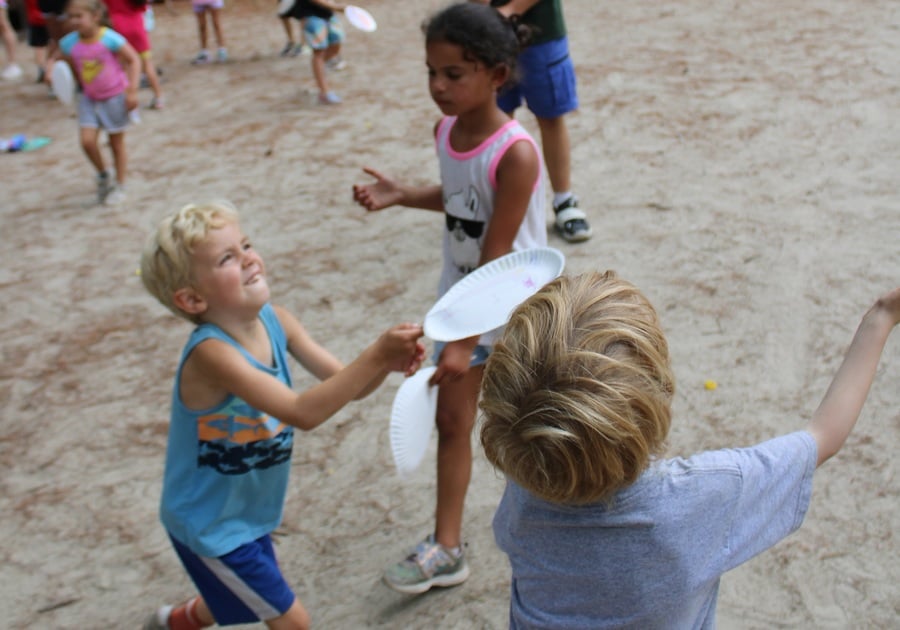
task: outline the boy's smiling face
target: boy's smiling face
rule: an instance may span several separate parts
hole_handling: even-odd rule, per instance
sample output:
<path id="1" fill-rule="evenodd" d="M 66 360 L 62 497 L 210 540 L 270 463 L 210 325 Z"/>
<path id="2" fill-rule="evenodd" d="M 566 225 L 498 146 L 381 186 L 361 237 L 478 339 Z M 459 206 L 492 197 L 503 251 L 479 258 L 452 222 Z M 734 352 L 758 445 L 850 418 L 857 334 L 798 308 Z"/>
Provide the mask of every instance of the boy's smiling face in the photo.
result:
<path id="1" fill-rule="evenodd" d="M 253 248 L 251 242 L 237 223 L 228 223 L 222 227 L 210 230 L 205 239 L 194 246 L 192 256 L 193 295 L 203 303 L 202 316 L 204 320 L 214 318 L 217 313 L 235 313 L 244 309 L 255 318 L 260 308 L 270 299 L 270 291 L 266 280 L 263 260 Z"/>

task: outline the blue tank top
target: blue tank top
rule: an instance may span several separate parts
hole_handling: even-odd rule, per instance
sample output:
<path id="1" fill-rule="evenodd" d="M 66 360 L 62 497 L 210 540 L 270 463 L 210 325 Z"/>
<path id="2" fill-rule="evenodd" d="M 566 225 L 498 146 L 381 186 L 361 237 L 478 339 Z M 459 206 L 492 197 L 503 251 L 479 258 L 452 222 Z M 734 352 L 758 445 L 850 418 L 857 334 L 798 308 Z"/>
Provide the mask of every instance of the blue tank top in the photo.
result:
<path id="1" fill-rule="evenodd" d="M 293 428 L 254 408 L 235 396 L 230 396 L 212 409 L 190 410 L 182 404 L 179 384 L 185 360 L 198 344 L 209 339 L 218 339 L 236 347 L 254 367 L 274 376 L 290 387 L 291 381 L 287 360 L 287 340 L 274 309 L 267 303 L 259 313 L 272 345 L 273 365 L 267 366 L 260 363 L 222 329 L 212 324 L 202 324 L 193 331 L 183 351 L 175 379 L 160 512 L 162 522 L 172 536 L 201 556 L 218 557 L 273 531 L 280 524 L 289 475 L 293 438 Z"/>

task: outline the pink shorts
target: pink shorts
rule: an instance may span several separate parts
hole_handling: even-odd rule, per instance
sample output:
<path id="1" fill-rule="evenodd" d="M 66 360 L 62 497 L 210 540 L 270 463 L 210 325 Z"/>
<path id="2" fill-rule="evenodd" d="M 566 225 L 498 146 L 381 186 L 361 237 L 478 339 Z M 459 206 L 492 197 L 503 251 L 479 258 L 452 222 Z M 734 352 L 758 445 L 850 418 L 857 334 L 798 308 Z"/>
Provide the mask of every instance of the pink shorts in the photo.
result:
<path id="1" fill-rule="evenodd" d="M 208 9 L 222 9 L 224 6 L 224 0 L 192 0 L 192 6 L 195 14 L 201 13 Z"/>
<path id="2" fill-rule="evenodd" d="M 110 15 L 110 19 L 113 30 L 121 34 L 132 47 L 141 55 L 143 55 L 151 50 L 151 45 L 150 40 L 145 28 L 143 11 L 134 13 L 118 13 Z"/>

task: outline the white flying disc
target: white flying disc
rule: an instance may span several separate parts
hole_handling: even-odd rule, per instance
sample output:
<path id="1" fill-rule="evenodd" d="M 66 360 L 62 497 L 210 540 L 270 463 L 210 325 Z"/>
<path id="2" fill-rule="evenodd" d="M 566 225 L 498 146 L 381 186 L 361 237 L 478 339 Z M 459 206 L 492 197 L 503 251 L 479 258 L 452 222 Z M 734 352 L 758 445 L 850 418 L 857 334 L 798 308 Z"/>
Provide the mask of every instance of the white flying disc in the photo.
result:
<path id="1" fill-rule="evenodd" d="M 54 95 L 64 104 L 68 105 L 73 102 L 76 91 L 76 85 L 74 76 L 68 63 L 62 60 L 59 60 L 54 63 L 51 73 L 51 85 Z"/>
<path id="2" fill-rule="evenodd" d="M 356 28 L 365 32 L 374 32 L 377 27 L 377 23 L 371 14 L 366 10 L 360 7 L 352 5 L 347 5 L 344 10 L 344 14 L 349 23 Z"/>
<path id="3" fill-rule="evenodd" d="M 565 262 L 564 254 L 554 248 L 534 248 L 508 254 L 479 267 L 459 281 L 438 300 L 424 318 L 424 334 L 435 341 L 453 341 L 482 334 L 504 325 L 516 307 L 562 273 Z"/>
<path id="4" fill-rule="evenodd" d="M 412 473 L 420 464 L 427 450 L 434 425 L 437 403 L 438 387 L 428 385 L 428 381 L 435 371 L 436 367 L 422 368 L 403 382 L 396 393 L 392 408 L 389 433 L 392 452 L 398 473 L 404 475 Z"/>

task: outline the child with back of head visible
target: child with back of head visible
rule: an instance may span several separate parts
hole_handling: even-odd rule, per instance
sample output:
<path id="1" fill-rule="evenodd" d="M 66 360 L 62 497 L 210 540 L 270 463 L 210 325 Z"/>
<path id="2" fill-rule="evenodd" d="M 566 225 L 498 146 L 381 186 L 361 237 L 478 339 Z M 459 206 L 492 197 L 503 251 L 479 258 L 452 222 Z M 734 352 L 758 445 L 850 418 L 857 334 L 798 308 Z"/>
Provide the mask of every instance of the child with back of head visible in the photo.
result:
<path id="1" fill-rule="evenodd" d="M 421 326 L 404 323 L 388 330 L 346 367 L 311 337 L 301 323 L 285 309 L 271 304 L 264 262 L 240 227 L 237 211 L 223 202 L 187 206 L 165 218 L 148 240 L 141 260 L 141 278 L 147 290 L 172 312 L 196 325 L 182 353 L 174 384 L 160 515 L 177 553 L 200 594 L 178 607 L 165 606 L 148 618 L 144 629 L 189 630 L 209 626 L 263 621 L 271 628 L 309 628 L 309 615 L 279 571 L 270 535 L 280 523 L 289 475 L 294 427 L 309 431 L 324 422 L 349 402 L 366 396 L 380 385 L 389 371 L 415 372 L 424 357 Z M 292 390 L 288 354 L 322 382 L 298 394 Z"/>
<path id="2" fill-rule="evenodd" d="M 78 113 L 81 147 L 97 172 L 97 188 L 98 202 L 116 206 L 124 201 L 127 160 L 125 141 L 125 131 L 129 124 L 129 112 L 137 107 L 140 62 L 137 53 L 127 42 L 124 37 L 107 26 L 105 5 L 99 0 L 70 0 L 67 5 L 69 20 L 74 29 L 59 40 L 59 51 L 72 67 L 83 89 L 78 102 Z M 115 185 L 106 170 L 99 143 L 101 128 L 107 132 L 115 166 Z"/>
<path id="3" fill-rule="evenodd" d="M 441 178 L 441 184 L 419 187 L 397 183 L 373 169 L 364 169 L 377 180 L 371 184 L 354 186 L 354 199 L 370 212 L 395 205 L 438 211 L 443 214 L 443 266 L 437 292 L 442 295 L 474 269 L 512 251 L 546 245 L 545 202 L 541 158 L 535 142 L 521 125 L 498 108 L 496 96 L 512 77 L 521 41 L 528 33 L 516 30 L 506 19 L 490 7 L 464 2 L 438 12 L 423 26 L 430 94 L 444 116 L 434 128 Z M 470 573 L 462 552 L 462 524 L 465 498 L 471 474 L 472 455 L 471 438 L 484 363 L 496 332 L 435 346 L 437 368 L 430 382 L 439 386 L 436 422 L 438 431 L 436 527 L 406 559 L 388 568 L 384 577 L 389 586 L 403 593 L 421 593 L 434 586 L 451 586 L 463 582 Z"/>
<path id="4" fill-rule="evenodd" d="M 636 288 L 610 272 L 557 278 L 515 310 L 485 369 L 481 406 L 484 416 L 480 437 L 488 459 L 507 476 L 507 486 L 493 521 L 495 539 L 512 564 L 510 628 L 713 628 L 720 575 L 767 549 L 799 527 L 809 505 L 814 469 L 839 450 L 858 418 L 888 336 L 900 319 L 900 288 L 884 295 L 864 316 L 842 364 L 806 429 L 745 448 L 704 452 L 689 458 L 660 459 L 669 429 L 674 386 L 666 341 L 653 307 Z"/>

